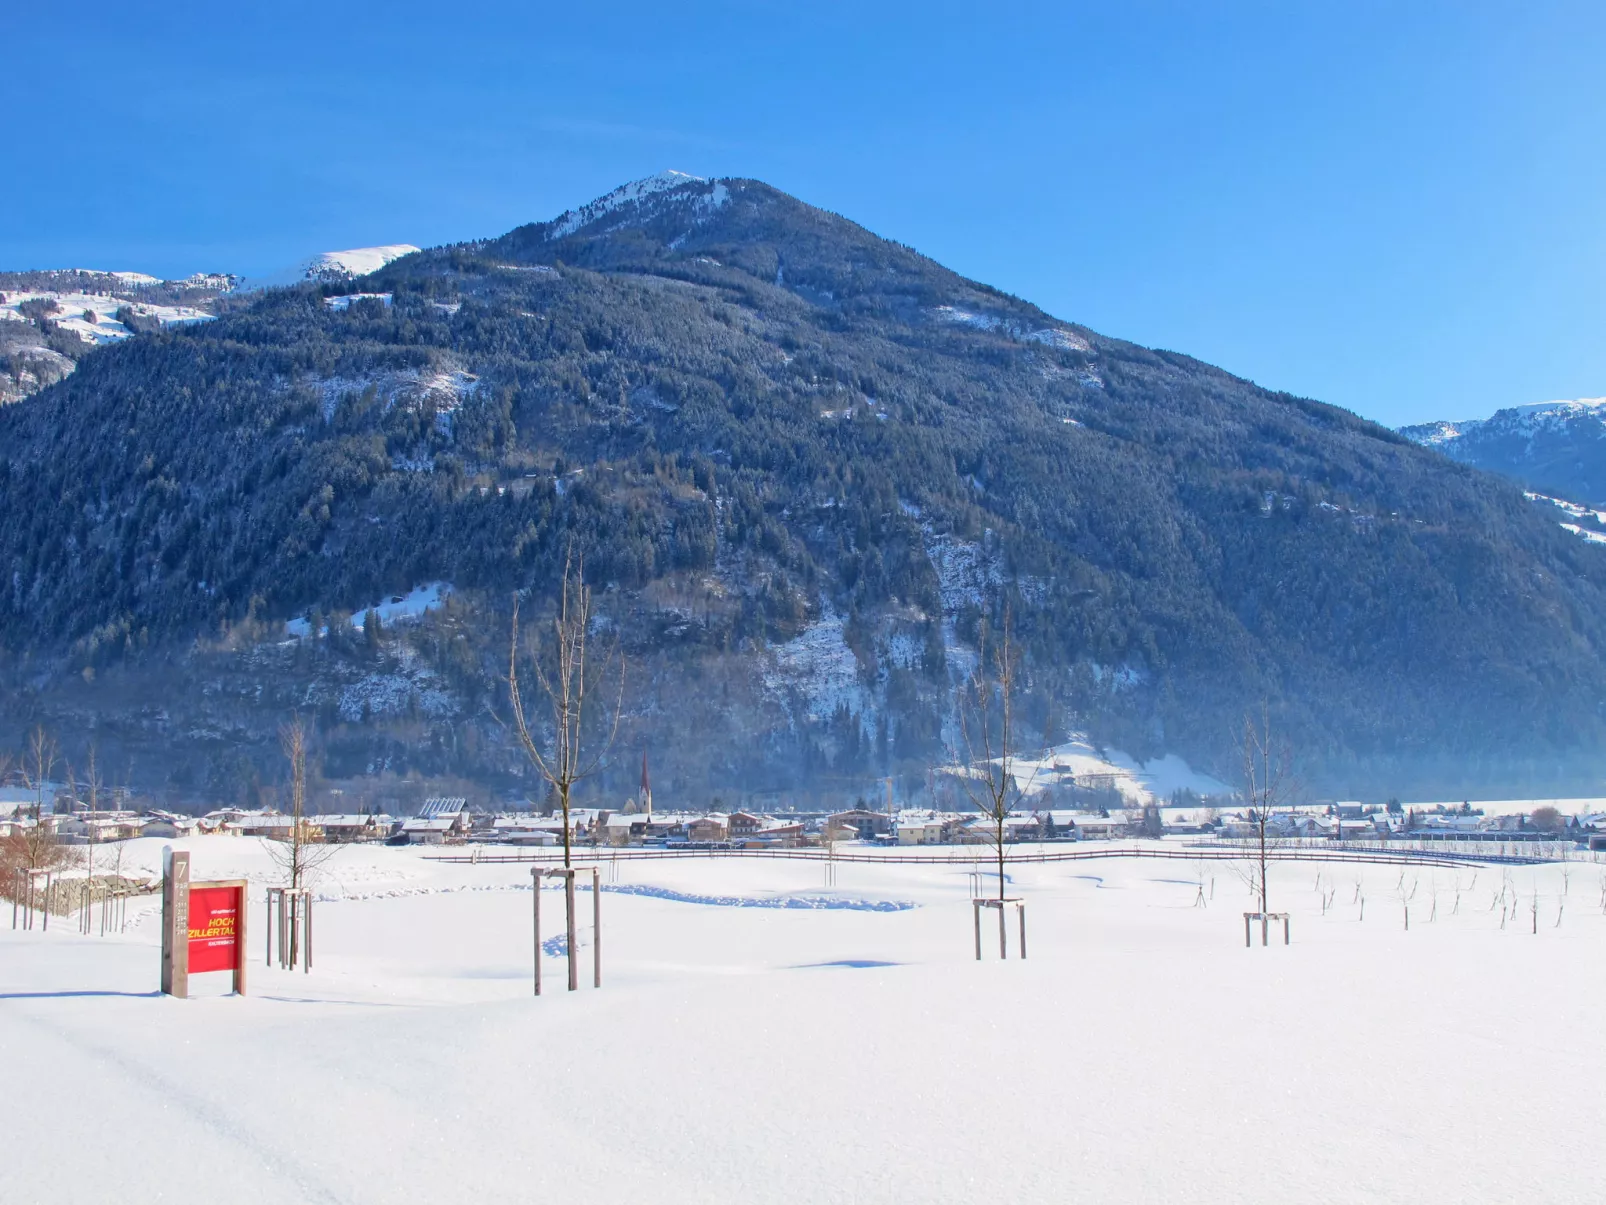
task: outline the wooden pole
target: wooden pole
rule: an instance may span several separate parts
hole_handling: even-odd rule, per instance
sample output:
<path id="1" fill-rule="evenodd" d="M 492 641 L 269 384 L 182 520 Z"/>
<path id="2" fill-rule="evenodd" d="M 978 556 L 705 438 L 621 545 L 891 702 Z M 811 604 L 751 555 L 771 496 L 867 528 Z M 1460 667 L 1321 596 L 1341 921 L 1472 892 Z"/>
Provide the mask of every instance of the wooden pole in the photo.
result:
<path id="1" fill-rule="evenodd" d="M 1026 916 L 1023 902 L 1017 905 L 1019 924 L 1019 939 L 1020 959 L 1025 960 L 1027 956 L 1026 931 Z"/>
<path id="2" fill-rule="evenodd" d="M 574 868 L 567 868 L 564 874 L 565 888 L 568 990 L 575 991 L 578 987 L 578 965 L 576 959 L 575 873 Z"/>
<path id="3" fill-rule="evenodd" d="M 1244 915 L 1245 937 L 1245 942 L 1246 948 L 1252 948 L 1251 933 L 1251 914 L 1246 912 Z"/>
<path id="4" fill-rule="evenodd" d="M 531 866 L 530 871 L 530 889 L 535 895 L 535 905 L 533 909 L 532 920 L 535 924 L 535 996 L 541 996 L 541 866 Z"/>
<path id="5" fill-rule="evenodd" d="M 306 894 L 304 905 L 305 910 L 304 923 L 305 932 L 304 973 L 310 973 L 312 961 L 313 937 L 313 901 L 309 890 Z"/>
<path id="6" fill-rule="evenodd" d="M 998 905 L 1000 952 L 1001 960 L 1007 960 L 1007 926 L 1004 906 L 1001 901 Z"/>
<path id="7" fill-rule="evenodd" d="M 249 891 L 248 885 L 242 885 L 238 890 L 238 896 L 236 926 L 236 962 L 233 975 L 233 986 L 236 994 L 242 996 L 246 994 L 247 941 L 248 937 L 247 918 Z"/>
<path id="8" fill-rule="evenodd" d="M 973 899 L 973 907 L 975 934 L 975 956 L 978 961 L 982 959 L 982 944 L 980 915 L 981 905 L 979 901 Z"/>
<path id="9" fill-rule="evenodd" d="M 593 907 L 593 936 L 594 988 L 600 988 L 602 981 L 602 952 L 600 892 L 599 872 L 595 865 L 592 869 Z"/>
<path id="10" fill-rule="evenodd" d="M 264 928 L 266 942 L 265 949 L 265 966 L 272 966 L 272 937 L 273 927 L 272 922 L 273 888 L 267 888 L 265 898 L 265 912 L 266 918 Z"/>
<path id="11" fill-rule="evenodd" d="M 163 916 L 161 962 L 161 989 L 163 993 L 180 998 L 187 998 L 188 969 L 189 853 L 164 847 L 163 862 Z"/>

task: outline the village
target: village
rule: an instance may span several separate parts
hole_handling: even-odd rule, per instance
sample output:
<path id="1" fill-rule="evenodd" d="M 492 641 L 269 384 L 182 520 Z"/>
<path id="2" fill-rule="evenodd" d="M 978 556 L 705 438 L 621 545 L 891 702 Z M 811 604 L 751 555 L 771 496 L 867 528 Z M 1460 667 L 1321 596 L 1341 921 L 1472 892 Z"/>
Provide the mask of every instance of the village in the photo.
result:
<path id="1" fill-rule="evenodd" d="M 464 797 L 430 797 L 414 814 L 311 812 L 297 818 L 273 808 L 222 807 L 194 816 L 157 808 L 140 809 L 126 791 L 117 793 L 100 809 L 78 798 L 70 787 L 47 784 L 46 791 L 0 787 L 0 839 L 40 828 L 61 846 L 106 846 L 140 837 L 171 838 L 214 835 L 329 844 L 456 845 L 554 847 L 564 844 L 564 818 L 558 810 L 473 805 Z M 975 810 L 856 806 L 836 811 L 654 810 L 650 787 L 617 808 L 573 807 L 568 816 L 569 842 L 584 847 L 737 850 L 832 848 L 844 841 L 893 846 L 994 845 L 997 831 L 993 818 Z M 1339 802 L 1290 803 L 1269 811 L 1265 827 L 1267 840 L 1364 843 L 1560 843 L 1592 850 L 1606 850 L 1606 799 L 1583 798 L 1422 804 Z M 1186 803 L 1132 801 L 1132 806 L 1085 809 L 1042 806 L 1025 797 L 1001 822 L 1006 844 L 1182 838 L 1204 841 L 1245 841 L 1262 835 L 1254 813 L 1229 798 Z"/>

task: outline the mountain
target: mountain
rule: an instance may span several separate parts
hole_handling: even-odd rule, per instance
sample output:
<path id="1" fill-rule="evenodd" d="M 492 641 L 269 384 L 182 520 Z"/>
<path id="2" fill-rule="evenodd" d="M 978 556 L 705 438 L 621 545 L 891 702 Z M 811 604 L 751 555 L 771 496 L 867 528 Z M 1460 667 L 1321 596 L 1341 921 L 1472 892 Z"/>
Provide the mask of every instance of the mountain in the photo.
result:
<path id="1" fill-rule="evenodd" d="M 252 793 L 279 772 L 273 729 L 293 709 L 317 720 L 324 775 L 359 785 L 417 776 L 530 788 L 495 714 L 512 591 L 538 613 L 571 549 L 579 554 L 629 658 L 627 745 L 649 748 L 661 797 L 870 793 L 883 774 L 916 791 L 956 739 L 952 688 L 975 662 L 982 627 L 1010 622 L 1025 656 L 1021 740 L 1050 747 L 1079 734 L 1141 762 L 1170 754 L 1230 782 L 1243 714 L 1268 705 L 1312 792 L 1345 796 L 1575 788 L 1601 770 L 1606 733 L 1606 549 L 1568 531 L 1515 487 L 1330 405 L 1266 390 L 1182 354 L 1142 348 L 1062 320 L 755 180 L 659 176 L 494 239 L 410 253 L 355 281 L 312 281 L 230 302 L 211 323 L 166 328 L 88 356 L 74 375 L 0 412 L 0 629 L 11 731 L 41 719 L 142 782 L 207 800 Z M 631 788 L 628 766 L 597 785 L 604 800 Z"/>
<path id="2" fill-rule="evenodd" d="M 1599 506 L 1606 505 L 1606 397 L 1541 403 L 1500 410 L 1489 419 L 1427 423 L 1401 428 L 1401 435 L 1465 463 L 1509 476 L 1541 492 Z"/>
<path id="3" fill-rule="evenodd" d="M 399 258 L 416 252 L 420 249 L 407 243 L 319 253 L 282 270 L 264 276 L 245 279 L 240 286 L 243 292 L 310 282 L 339 283 L 372 273 Z"/>
<path id="4" fill-rule="evenodd" d="M 69 375 L 83 356 L 96 348 L 160 326 L 207 320 L 213 316 L 212 303 L 235 286 L 239 278 L 206 273 L 171 282 L 137 272 L 76 269 L 0 273 L 0 405 L 17 401 Z"/>
<path id="5" fill-rule="evenodd" d="M 69 375 L 88 351 L 158 327 L 211 320 L 226 296 L 312 281 L 338 283 L 372 272 L 419 248 L 401 244 L 319 253 L 275 274 L 251 279 L 225 273 L 201 273 L 177 280 L 165 280 L 139 272 L 82 269 L 0 272 L 0 406 L 18 400 Z"/>

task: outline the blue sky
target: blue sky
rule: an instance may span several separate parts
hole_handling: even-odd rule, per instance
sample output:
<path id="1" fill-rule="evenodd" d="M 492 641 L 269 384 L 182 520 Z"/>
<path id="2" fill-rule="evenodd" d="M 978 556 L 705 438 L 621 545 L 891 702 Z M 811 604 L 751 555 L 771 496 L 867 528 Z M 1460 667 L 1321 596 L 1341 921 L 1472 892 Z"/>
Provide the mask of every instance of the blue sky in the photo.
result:
<path id="1" fill-rule="evenodd" d="M 0 187 L 0 267 L 95 266 L 180 275 L 200 269 L 263 273 L 318 250 L 403 241 L 422 245 L 497 234 L 661 169 L 758 177 L 1096 330 L 1196 355 L 1267 385 L 1335 402 L 1387 423 L 1482 415 L 1504 405 L 1606 393 L 1606 4 L 1387 3 L 821 4 L 356 4 L 3 5 L 0 110 L 8 114 L 7 183 Z"/>

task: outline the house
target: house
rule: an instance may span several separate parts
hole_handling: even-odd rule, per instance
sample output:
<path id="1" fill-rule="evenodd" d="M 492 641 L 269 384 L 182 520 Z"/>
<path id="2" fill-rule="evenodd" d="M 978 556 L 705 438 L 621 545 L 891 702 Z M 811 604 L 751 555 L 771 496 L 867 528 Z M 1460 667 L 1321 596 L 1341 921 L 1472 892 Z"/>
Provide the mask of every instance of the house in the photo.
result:
<path id="1" fill-rule="evenodd" d="M 150 833 L 148 820 L 133 813 L 105 813 L 92 815 L 82 813 L 75 815 L 61 817 L 56 826 L 57 837 L 62 843 L 71 845 L 96 844 L 125 840 L 144 835 L 158 836 L 162 833 Z"/>
<path id="2" fill-rule="evenodd" d="M 645 814 L 633 813 L 609 815 L 603 824 L 599 842 L 611 846 L 626 846 L 640 841 L 645 834 L 646 826 Z"/>
<path id="3" fill-rule="evenodd" d="M 406 844 L 431 844 L 460 843 L 465 840 L 472 827 L 472 822 L 465 797 L 437 797 L 427 800 L 416 817 L 403 820 L 399 834 Z"/>
<path id="4" fill-rule="evenodd" d="M 223 831 L 229 835 L 266 838 L 271 840 L 290 841 L 296 832 L 297 824 L 292 816 L 277 814 L 267 814 L 252 817 L 225 825 Z M 319 843 L 325 839 L 318 817 L 303 817 L 300 823 L 300 840 L 309 843 Z"/>
<path id="5" fill-rule="evenodd" d="M 1125 835 L 1127 828 L 1127 819 L 1124 813 L 1113 813 L 1106 816 L 1078 814 L 1071 815 L 1077 840 L 1111 839 Z"/>
<path id="6" fill-rule="evenodd" d="M 403 820 L 400 830 L 402 843 L 422 845 L 439 845 L 462 840 L 460 833 L 456 830 L 454 817 L 413 817 Z"/>
<path id="7" fill-rule="evenodd" d="M 516 845 L 552 846 L 560 843 L 562 830 L 561 819 L 554 823 L 551 819 L 534 817 L 504 817 L 495 817 L 492 823 L 492 839 L 497 842 Z"/>
<path id="8" fill-rule="evenodd" d="M 800 821 L 785 821 L 768 818 L 764 824 L 743 838 L 745 846 L 749 848 L 760 848 L 771 847 L 794 848 L 802 844 L 804 833 L 804 824 Z"/>
<path id="9" fill-rule="evenodd" d="M 315 817 L 323 831 L 324 839 L 330 843 L 351 843 L 384 841 L 390 833 L 392 826 L 391 816 L 380 814 L 332 814 Z"/>
<path id="10" fill-rule="evenodd" d="M 896 822 L 896 836 L 899 845 L 926 845 L 942 843 L 946 839 L 948 831 L 948 820 L 934 812 L 907 811 L 899 813 Z"/>
<path id="11" fill-rule="evenodd" d="M 893 818 L 887 814 L 862 808 L 855 808 L 829 815 L 826 820 L 827 826 L 839 829 L 849 829 L 855 831 L 860 839 L 870 840 L 878 836 L 890 835 L 894 826 Z"/>
<path id="12" fill-rule="evenodd" d="M 730 839 L 729 817 L 721 813 L 709 813 L 690 822 L 687 826 L 687 837 L 691 842 L 722 842 Z"/>
<path id="13" fill-rule="evenodd" d="M 765 824 L 769 818 L 743 811 L 739 811 L 729 814 L 728 821 L 730 836 L 733 840 L 750 837 Z"/>

